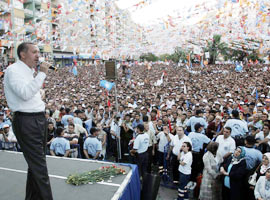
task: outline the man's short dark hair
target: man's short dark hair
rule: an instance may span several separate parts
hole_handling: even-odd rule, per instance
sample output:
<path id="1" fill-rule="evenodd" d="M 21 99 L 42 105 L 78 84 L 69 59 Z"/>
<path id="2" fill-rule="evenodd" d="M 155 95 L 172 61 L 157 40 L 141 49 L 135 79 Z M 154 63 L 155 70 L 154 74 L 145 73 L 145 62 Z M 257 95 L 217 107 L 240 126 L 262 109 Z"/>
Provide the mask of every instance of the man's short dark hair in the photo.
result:
<path id="1" fill-rule="evenodd" d="M 138 124 L 136 128 L 141 132 L 145 131 L 144 130 L 144 125 L 140 124 Z"/>
<path id="2" fill-rule="evenodd" d="M 55 134 L 56 132 L 56 136 L 61 136 L 61 133 L 65 130 L 61 127 L 59 127 L 57 128 Z"/>
<path id="3" fill-rule="evenodd" d="M 256 142 L 256 140 L 254 136 L 248 135 L 245 139 L 248 145 L 254 145 Z"/>
<path id="4" fill-rule="evenodd" d="M 143 116 L 143 122 L 148 122 L 148 116 Z"/>
<path id="5" fill-rule="evenodd" d="M 17 49 L 17 54 L 20 60 L 21 58 L 21 57 L 20 53 L 23 52 L 27 52 L 29 47 L 27 46 L 30 45 L 34 45 L 34 43 L 30 42 L 24 42 L 20 44 Z"/>
<path id="6" fill-rule="evenodd" d="M 90 129 L 90 133 L 93 135 L 95 132 L 99 131 L 99 129 L 94 127 Z"/>
<path id="7" fill-rule="evenodd" d="M 200 123 L 196 123 L 194 127 L 195 131 L 198 132 L 201 127 L 205 127 L 201 124 Z"/>
<path id="8" fill-rule="evenodd" d="M 226 129 L 230 131 L 231 134 L 232 130 L 231 127 L 223 127 Z"/>
<path id="9" fill-rule="evenodd" d="M 69 109 L 71 108 L 66 108 L 65 110 L 67 115 L 68 114 L 69 114 L 71 110 Z"/>
<path id="10" fill-rule="evenodd" d="M 239 118 L 239 112 L 237 110 L 233 110 L 232 112 L 232 116 L 235 118 Z"/>

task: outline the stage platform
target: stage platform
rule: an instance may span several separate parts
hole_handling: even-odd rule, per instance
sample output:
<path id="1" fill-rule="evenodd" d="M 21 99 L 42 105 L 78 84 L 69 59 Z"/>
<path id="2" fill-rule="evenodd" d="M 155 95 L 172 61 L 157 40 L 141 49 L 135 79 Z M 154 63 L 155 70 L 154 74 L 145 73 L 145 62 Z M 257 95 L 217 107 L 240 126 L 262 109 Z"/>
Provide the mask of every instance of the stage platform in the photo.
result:
<path id="1" fill-rule="evenodd" d="M 59 157 L 47 156 L 47 163 L 50 179 L 54 200 L 84 200 L 88 199 L 97 200 L 110 200 L 108 199 L 117 200 L 119 199 L 124 200 L 140 200 L 140 183 L 138 173 L 137 165 L 124 165 L 116 163 L 98 161 L 82 159 L 63 158 Z M 0 189 L 0 200 L 23 200 L 25 196 L 25 192 L 27 173 L 27 164 L 21 152 L 0 151 L 0 180 L 1 184 Z M 120 175 L 112 178 L 112 182 L 107 182 L 83 185 L 79 186 L 75 186 L 65 183 L 66 179 L 70 174 L 86 172 L 97 169 L 103 166 L 108 166 L 114 164 L 126 170 L 126 175 Z"/>

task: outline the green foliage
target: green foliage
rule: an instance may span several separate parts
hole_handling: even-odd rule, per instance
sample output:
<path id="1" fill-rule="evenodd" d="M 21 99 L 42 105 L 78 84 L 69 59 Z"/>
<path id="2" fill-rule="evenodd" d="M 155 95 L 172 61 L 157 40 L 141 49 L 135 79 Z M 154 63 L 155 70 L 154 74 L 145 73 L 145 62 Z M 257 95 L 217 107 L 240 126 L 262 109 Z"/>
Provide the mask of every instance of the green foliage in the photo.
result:
<path id="1" fill-rule="evenodd" d="M 87 184 L 90 183 L 94 183 L 103 181 L 111 179 L 111 178 L 121 174 L 125 174 L 125 170 L 121 168 L 118 168 L 114 165 L 111 166 L 103 167 L 99 169 L 88 172 L 80 173 L 82 174 L 77 174 L 69 175 L 67 179 L 66 183 L 78 186 L 79 185 Z"/>
<path id="2" fill-rule="evenodd" d="M 146 53 L 148 54 L 144 54 L 140 56 L 140 60 L 152 61 L 153 62 L 158 61 L 158 57 L 152 53 Z"/>
<path id="3" fill-rule="evenodd" d="M 251 39 L 246 39 L 246 42 L 236 41 L 232 43 L 232 47 L 228 47 L 227 43 L 221 41 L 221 35 L 214 35 L 212 40 L 208 41 L 207 42 L 207 46 L 203 48 L 204 52 L 209 52 L 210 57 L 208 63 L 210 64 L 214 64 L 218 57 L 223 57 L 225 61 L 229 60 L 234 61 L 244 61 L 245 59 L 254 61 L 256 60 L 261 61 L 260 57 L 259 59 L 258 51 L 253 49 L 248 49 L 246 46 L 247 43 L 252 42 L 257 44 L 258 46 L 259 42 Z M 151 53 L 141 55 L 140 58 L 142 60 L 152 61 L 154 62 L 158 60 L 164 61 L 166 60 L 170 60 L 178 64 L 179 60 L 183 61 L 187 60 L 188 53 L 191 57 L 191 61 L 193 62 L 195 58 L 193 53 L 186 49 L 184 49 L 180 47 L 176 47 L 173 54 L 164 54 L 159 56 L 161 57 L 158 57 Z M 191 40 L 190 43 L 195 44 Z"/>
<path id="4" fill-rule="evenodd" d="M 214 64 L 217 58 L 220 54 L 224 56 L 227 54 L 227 44 L 223 42 L 221 42 L 221 35 L 214 35 L 212 41 L 208 41 L 207 47 L 204 50 L 204 52 L 209 52 L 210 55 L 209 64 Z"/>

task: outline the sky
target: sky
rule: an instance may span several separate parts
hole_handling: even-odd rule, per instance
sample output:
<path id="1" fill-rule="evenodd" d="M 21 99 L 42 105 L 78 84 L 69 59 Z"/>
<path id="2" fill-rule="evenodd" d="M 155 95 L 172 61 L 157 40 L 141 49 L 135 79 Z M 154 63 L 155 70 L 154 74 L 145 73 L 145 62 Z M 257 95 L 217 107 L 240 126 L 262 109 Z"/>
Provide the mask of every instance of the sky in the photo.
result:
<path id="1" fill-rule="evenodd" d="M 134 22 L 144 26 L 155 24 L 163 18 L 165 18 L 169 15 L 173 17 L 179 15 L 179 13 L 184 13 L 184 11 L 186 11 L 191 7 L 199 3 L 207 2 L 208 3 L 215 3 L 218 1 L 216 0 L 144 0 L 145 4 L 141 4 L 138 6 L 135 5 L 138 4 L 143 1 L 141 0 L 116 0 L 117 5 L 121 9 L 127 9 L 130 11 L 132 19 L 134 20 Z"/>

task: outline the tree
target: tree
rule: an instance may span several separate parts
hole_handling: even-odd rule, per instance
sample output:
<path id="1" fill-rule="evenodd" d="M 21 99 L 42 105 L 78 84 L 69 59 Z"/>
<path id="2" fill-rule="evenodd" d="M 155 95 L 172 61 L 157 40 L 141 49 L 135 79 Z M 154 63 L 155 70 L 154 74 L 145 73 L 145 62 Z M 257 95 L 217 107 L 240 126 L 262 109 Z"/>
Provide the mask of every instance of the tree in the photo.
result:
<path id="1" fill-rule="evenodd" d="M 146 54 L 142 54 L 140 57 L 141 60 L 145 60 L 154 62 L 158 60 L 158 57 L 152 53 L 148 53 Z"/>
<path id="2" fill-rule="evenodd" d="M 215 64 L 215 62 L 217 58 L 219 55 L 220 54 L 224 56 L 228 55 L 227 54 L 227 44 L 223 42 L 221 42 L 221 35 L 214 35 L 212 41 L 208 41 L 207 43 L 207 47 L 203 50 L 206 52 L 209 52 L 210 55 L 209 64 Z"/>

